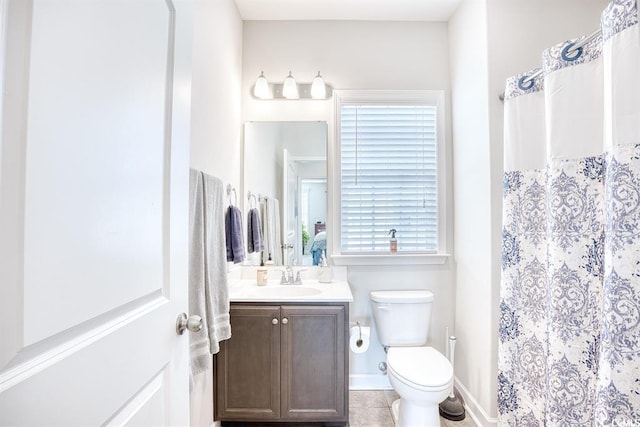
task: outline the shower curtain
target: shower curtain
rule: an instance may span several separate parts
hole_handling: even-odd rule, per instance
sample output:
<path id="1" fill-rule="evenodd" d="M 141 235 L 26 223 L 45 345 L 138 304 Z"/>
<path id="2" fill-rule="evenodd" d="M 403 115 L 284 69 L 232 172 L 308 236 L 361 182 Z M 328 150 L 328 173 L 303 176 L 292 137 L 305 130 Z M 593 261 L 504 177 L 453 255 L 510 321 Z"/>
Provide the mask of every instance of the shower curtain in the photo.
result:
<path id="1" fill-rule="evenodd" d="M 543 54 L 541 73 L 531 80 L 537 69 L 509 79 L 505 93 L 505 171 L 504 176 L 502 250 L 498 367 L 498 406 L 501 426 L 640 426 L 640 35 L 636 0 L 615 0 L 602 12 L 601 33 L 591 38 L 584 37 L 549 48 Z M 588 39 L 582 48 L 573 48 Z"/>

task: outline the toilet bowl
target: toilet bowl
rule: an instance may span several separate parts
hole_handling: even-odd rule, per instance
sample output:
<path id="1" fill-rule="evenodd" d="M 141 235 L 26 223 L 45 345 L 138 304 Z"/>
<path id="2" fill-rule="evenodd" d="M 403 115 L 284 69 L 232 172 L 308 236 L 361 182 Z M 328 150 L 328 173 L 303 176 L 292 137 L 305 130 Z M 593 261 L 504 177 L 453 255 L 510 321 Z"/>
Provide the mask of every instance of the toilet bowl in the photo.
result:
<path id="1" fill-rule="evenodd" d="M 432 347 L 426 346 L 428 335 L 431 306 L 435 295 L 428 290 L 410 290 L 408 291 L 372 291 L 370 296 L 378 338 L 387 351 L 387 371 L 391 385 L 400 397 L 391 407 L 397 427 L 440 427 L 440 421 L 438 404 L 447 398 L 453 388 L 453 368 L 445 356 Z"/>
<path id="2" fill-rule="evenodd" d="M 432 347 L 393 347 L 388 349 L 387 360 L 387 371 L 391 385 L 400 397 L 392 406 L 392 412 L 397 426 L 404 427 L 440 427 L 438 404 L 447 398 L 453 386 L 453 369 L 447 359 L 440 353 Z"/>

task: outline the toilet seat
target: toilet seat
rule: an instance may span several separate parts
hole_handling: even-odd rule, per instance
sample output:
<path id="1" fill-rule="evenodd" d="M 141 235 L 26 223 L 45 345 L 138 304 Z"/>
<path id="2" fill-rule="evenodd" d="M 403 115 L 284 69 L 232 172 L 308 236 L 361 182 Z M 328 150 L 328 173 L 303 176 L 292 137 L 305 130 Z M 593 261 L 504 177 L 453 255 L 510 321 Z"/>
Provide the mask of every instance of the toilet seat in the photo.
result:
<path id="1" fill-rule="evenodd" d="M 421 347 L 392 347 L 388 349 L 387 358 L 387 368 L 400 380 L 415 388 L 426 391 L 432 391 L 441 390 L 449 387 L 453 379 L 453 369 L 449 361 L 439 352 L 432 347 L 423 346 Z"/>

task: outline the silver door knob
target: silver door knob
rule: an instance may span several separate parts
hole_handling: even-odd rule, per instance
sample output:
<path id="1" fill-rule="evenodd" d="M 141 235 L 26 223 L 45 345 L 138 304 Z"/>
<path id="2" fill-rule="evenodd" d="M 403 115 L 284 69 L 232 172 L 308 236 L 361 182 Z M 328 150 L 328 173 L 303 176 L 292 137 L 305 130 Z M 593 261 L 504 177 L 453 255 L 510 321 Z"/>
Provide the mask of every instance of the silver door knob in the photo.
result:
<path id="1" fill-rule="evenodd" d="M 202 330 L 203 326 L 203 321 L 200 316 L 194 315 L 187 317 L 187 313 L 182 313 L 178 315 L 176 323 L 176 331 L 178 335 L 182 335 L 186 329 L 192 332 L 198 332 Z"/>
<path id="2" fill-rule="evenodd" d="M 277 318 L 273 318 L 272 320 L 272 324 L 275 325 L 279 324 L 278 323 L 278 319 Z"/>
<path id="3" fill-rule="evenodd" d="M 288 325 L 288 317 L 287 319 L 286 317 L 282 319 L 282 324 L 286 325 L 287 323 Z"/>

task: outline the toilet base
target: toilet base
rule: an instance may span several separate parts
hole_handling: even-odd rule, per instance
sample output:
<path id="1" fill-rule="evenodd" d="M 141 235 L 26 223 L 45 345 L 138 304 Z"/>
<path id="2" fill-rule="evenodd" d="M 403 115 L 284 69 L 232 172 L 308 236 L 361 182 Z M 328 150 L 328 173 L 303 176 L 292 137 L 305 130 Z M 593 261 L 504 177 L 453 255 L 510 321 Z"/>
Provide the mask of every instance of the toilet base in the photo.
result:
<path id="1" fill-rule="evenodd" d="M 399 416 L 399 412 L 400 400 L 402 399 L 397 399 L 392 403 L 391 410 L 391 411 L 394 423 L 397 427 L 399 424 L 399 420 L 398 422 Z"/>
<path id="2" fill-rule="evenodd" d="M 403 399 L 397 399 L 392 404 L 391 410 L 394 422 L 397 427 L 441 427 L 438 405 L 431 405 L 427 406 L 421 405 L 417 405 Z"/>

